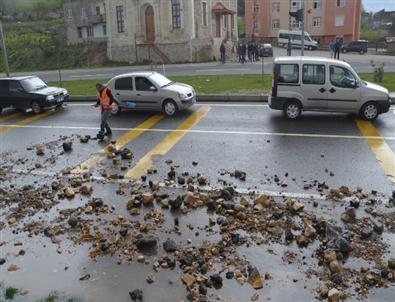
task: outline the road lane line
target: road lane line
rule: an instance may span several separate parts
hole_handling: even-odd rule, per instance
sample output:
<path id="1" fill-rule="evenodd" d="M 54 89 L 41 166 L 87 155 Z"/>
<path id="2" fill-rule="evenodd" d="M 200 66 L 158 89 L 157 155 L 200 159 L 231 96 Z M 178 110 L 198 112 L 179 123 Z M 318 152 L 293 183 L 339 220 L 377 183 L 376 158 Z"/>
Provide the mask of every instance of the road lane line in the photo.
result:
<path id="1" fill-rule="evenodd" d="M 313 138 L 343 139 L 366 140 L 364 139 L 379 140 L 395 140 L 395 137 L 360 136 L 354 135 L 347 135 L 325 134 L 315 134 L 291 133 L 271 132 L 249 131 L 239 131 L 217 130 L 184 129 L 164 129 L 158 128 L 154 129 L 144 128 L 112 128 L 113 131 L 126 131 L 137 130 L 147 132 L 179 132 L 184 133 L 207 134 L 241 135 L 269 136 L 276 137 L 290 137 Z M 69 126 L 37 125 L 15 125 L 15 128 L 47 129 L 60 130 L 99 130 L 99 127 L 77 126 Z M 0 123 L 0 127 L 5 127 L 8 125 L 1 125 Z"/>
<path id="2" fill-rule="evenodd" d="M 165 155 L 168 151 L 172 149 L 174 145 L 184 137 L 187 132 L 178 130 L 187 130 L 191 128 L 195 125 L 208 113 L 211 108 L 208 106 L 201 106 L 197 111 L 193 113 L 174 130 L 173 130 L 160 142 L 155 146 L 145 155 L 138 161 L 136 165 L 125 174 L 125 177 L 134 179 L 138 178 L 146 172 L 152 165 L 152 157 L 158 155 Z"/>
<path id="3" fill-rule="evenodd" d="M 164 115 L 160 113 L 152 116 L 142 123 L 138 125 L 137 130 L 136 128 L 132 129 L 118 138 L 116 139 L 116 143 L 115 145 L 118 150 L 134 139 L 156 124 L 162 119 L 163 119 Z M 104 155 L 108 153 L 109 144 L 99 151 L 99 154 L 95 154 L 91 156 L 85 161 L 76 167 L 70 172 L 73 174 L 80 174 L 89 170 L 99 163 L 103 158 Z"/>
<path id="4" fill-rule="evenodd" d="M 0 117 L 0 123 L 1 123 L 14 118 L 19 116 L 23 114 L 20 112 L 16 112 L 2 117 Z"/>
<path id="5" fill-rule="evenodd" d="M 381 165 L 384 171 L 391 181 L 393 183 L 395 183 L 395 155 L 389 146 L 381 136 L 380 132 L 377 130 L 371 122 L 358 119 L 354 120 L 365 139 L 370 148 Z M 372 139 L 369 137 L 375 137 L 379 139 Z"/>
<path id="6" fill-rule="evenodd" d="M 0 133 L 4 133 L 10 131 L 11 129 L 20 127 L 25 126 L 25 125 L 30 123 L 48 116 L 58 111 L 59 110 L 55 110 L 53 111 L 49 111 L 39 114 L 26 118 L 9 125 L 1 125 L 0 129 Z"/>

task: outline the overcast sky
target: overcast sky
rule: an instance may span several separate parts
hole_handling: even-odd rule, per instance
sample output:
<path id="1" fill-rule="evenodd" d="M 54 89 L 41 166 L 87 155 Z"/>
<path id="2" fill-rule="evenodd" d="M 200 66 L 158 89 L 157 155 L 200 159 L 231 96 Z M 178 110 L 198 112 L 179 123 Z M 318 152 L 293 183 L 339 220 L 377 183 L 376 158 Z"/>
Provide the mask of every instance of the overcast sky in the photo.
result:
<path id="1" fill-rule="evenodd" d="M 362 0 L 363 5 L 366 11 L 371 11 L 376 12 L 382 9 L 384 9 L 387 11 L 395 11 L 395 0 Z"/>

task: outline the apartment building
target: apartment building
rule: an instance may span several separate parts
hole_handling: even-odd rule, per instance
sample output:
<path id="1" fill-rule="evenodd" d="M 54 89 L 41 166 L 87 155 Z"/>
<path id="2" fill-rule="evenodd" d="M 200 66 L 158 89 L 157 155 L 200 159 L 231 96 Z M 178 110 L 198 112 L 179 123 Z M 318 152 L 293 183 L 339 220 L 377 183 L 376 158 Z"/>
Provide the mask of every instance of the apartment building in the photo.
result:
<path id="1" fill-rule="evenodd" d="M 106 10 L 104 0 L 63 0 L 63 8 L 67 34 L 67 41 L 72 44 L 81 43 L 87 41 L 95 42 L 95 41 L 99 42 L 106 41 L 107 37 Z"/>
<path id="2" fill-rule="evenodd" d="M 292 17 L 290 22 L 289 11 L 297 11 L 304 3 L 305 12 L 304 16 L 305 24 L 305 29 L 311 36 L 322 44 L 326 44 L 337 37 L 341 37 L 346 42 L 359 39 L 360 32 L 361 12 L 361 0 L 245 0 L 245 28 L 247 37 L 259 37 L 269 41 L 275 41 L 279 30 L 282 29 L 287 29 L 300 30 L 301 24 Z"/>

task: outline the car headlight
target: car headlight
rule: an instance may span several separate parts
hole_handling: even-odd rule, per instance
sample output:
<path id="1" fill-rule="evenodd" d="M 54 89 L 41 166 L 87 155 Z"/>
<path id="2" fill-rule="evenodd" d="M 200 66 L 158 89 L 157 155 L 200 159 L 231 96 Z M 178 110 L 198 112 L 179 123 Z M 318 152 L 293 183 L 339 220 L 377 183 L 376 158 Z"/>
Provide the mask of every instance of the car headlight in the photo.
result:
<path id="1" fill-rule="evenodd" d="M 183 99 L 185 99 L 189 96 L 185 93 L 178 93 L 180 98 Z"/>
<path id="2" fill-rule="evenodd" d="M 52 95 L 48 95 L 50 96 L 47 96 L 46 100 L 47 98 L 47 101 L 50 101 L 54 99 L 54 96 Z"/>
<path id="3" fill-rule="evenodd" d="M 68 95 L 68 92 L 65 88 L 63 91 L 64 95 Z"/>

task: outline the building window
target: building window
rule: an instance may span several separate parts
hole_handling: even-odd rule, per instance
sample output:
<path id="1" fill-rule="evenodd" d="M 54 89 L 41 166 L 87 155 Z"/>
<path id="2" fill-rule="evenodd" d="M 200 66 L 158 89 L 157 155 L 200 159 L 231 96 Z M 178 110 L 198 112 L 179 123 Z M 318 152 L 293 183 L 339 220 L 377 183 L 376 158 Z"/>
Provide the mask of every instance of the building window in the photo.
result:
<path id="1" fill-rule="evenodd" d="M 321 7 L 321 0 L 314 0 L 313 4 L 313 8 L 316 9 L 322 8 Z"/>
<path id="2" fill-rule="evenodd" d="M 86 17 L 86 9 L 87 8 L 83 7 L 81 9 L 81 17 Z"/>
<path id="3" fill-rule="evenodd" d="M 123 6 L 116 6 L 116 11 L 117 27 L 118 33 L 120 33 L 124 32 L 124 21 Z"/>
<path id="4" fill-rule="evenodd" d="M 255 13 L 259 13 L 260 9 L 260 7 L 259 3 L 257 3 L 255 2 L 253 6 L 253 12 Z"/>
<path id="5" fill-rule="evenodd" d="M 259 28 L 259 22 L 255 20 L 253 22 L 253 29 L 255 30 Z"/>
<path id="6" fill-rule="evenodd" d="M 79 38 L 83 38 L 82 29 L 83 28 L 79 27 L 77 28 L 78 32 L 78 36 Z"/>
<path id="7" fill-rule="evenodd" d="M 298 22 L 294 19 L 293 18 L 291 25 L 292 28 L 295 29 L 300 29 L 301 27 L 301 22 Z"/>
<path id="8" fill-rule="evenodd" d="M 280 3 L 272 3 L 272 12 L 280 12 Z"/>
<path id="9" fill-rule="evenodd" d="M 344 15 L 336 15 L 335 18 L 335 26 L 338 27 L 344 26 Z"/>
<path id="10" fill-rule="evenodd" d="M 272 20 L 272 29 L 276 29 L 280 28 L 280 20 Z"/>
<path id="11" fill-rule="evenodd" d="M 100 7 L 101 6 L 96 6 L 96 15 L 100 15 L 101 14 Z"/>
<path id="12" fill-rule="evenodd" d="M 171 0 L 172 10 L 172 25 L 173 29 L 181 28 L 181 16 L 180 1 L 178 0 Z"/>
<path id="13" fill-rule="evenodd" d="M 337 7 L 345 7 L 346 5 L 346 0 L 336 0 L 337 4 Z"/>
<path id="14" fill-rule="evenodd" d="M 234 16 L 233 15 L 230 16 L 231 20 L 231 28 L 233 31 L 235 27 L 235 23 Z"/>
<path id="15" fill-rule="evenodd" d="M 87 36 L 89 37 L 93 37 L 94 35 L 93 31 L 93 27 L 92 26 L 88 26 L 87 29 Z"/>
<path id="16" fill-rule="evenodd" d="M 103 26 L 103 35 L 106 36 L 107 34 L 107 29 L 106 24 L 101 25 Z"/>
<path id="17" fill-rule="evenodd" d="M 202 6 L 203 20 L 203 26 L 207 26 L 207 4 L 206 2 L 202 2 Z"/>
<path id="18" fill-rule="evenodd" d="M 321 27 L 321 18 L 319 17 L 315 18 L 313 18 L 313 27 L 317 27 L 317 28 Z"/>
<path id="19" fill-rule="evenodd" d="M 73 13 L 71 8 L 70 8 L 68 9 L 67 10 L 67 18 L 69 19 L 73 19 Z"/>
<path id="20" fill-rule="evenodd" d="M 304 0 L 293 0 L 292 2 L 292 6 L 291 11 L 295 11 L 301 9 L 302 7 L 302 1 Z"/>

